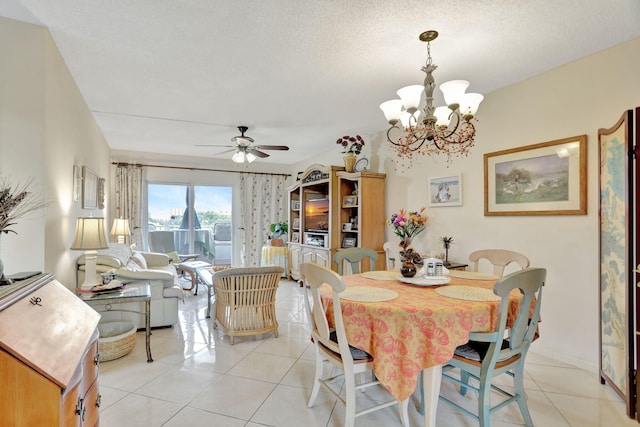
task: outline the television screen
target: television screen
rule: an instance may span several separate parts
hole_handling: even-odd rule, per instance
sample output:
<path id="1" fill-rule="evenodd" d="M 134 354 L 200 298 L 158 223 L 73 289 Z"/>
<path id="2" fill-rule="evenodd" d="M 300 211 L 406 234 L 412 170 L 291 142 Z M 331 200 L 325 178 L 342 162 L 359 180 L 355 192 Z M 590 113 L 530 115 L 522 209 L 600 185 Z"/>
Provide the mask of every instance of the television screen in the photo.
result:
<path id="1" fill-rule="evenodd" d="M 329 200 L 326 198 L 317 199 L 307 200 L 305 204 L 305 229 L 313 231 L 328 231 L 329 225 Z"/>

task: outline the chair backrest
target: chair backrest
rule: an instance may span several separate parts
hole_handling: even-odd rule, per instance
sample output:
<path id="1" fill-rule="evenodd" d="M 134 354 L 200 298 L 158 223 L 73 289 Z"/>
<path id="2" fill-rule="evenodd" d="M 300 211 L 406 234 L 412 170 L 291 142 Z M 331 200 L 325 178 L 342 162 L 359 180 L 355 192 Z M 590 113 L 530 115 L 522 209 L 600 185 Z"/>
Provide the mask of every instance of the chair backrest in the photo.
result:
<path id="1" fill-rule="evenodd" d="M 224 242 L 230 242 L 232 238 L 231 227 L 231 222 L 225 222 L 223 223 L 214 223 L 213 236 L 214 241 L 219 242 L 217 241 Z"/>
<path id="2" fill-rule="evenodd" d="M 171 231 L 150 231 L 148 234 L 148 242 L 150 251 L 153 252 L 165 253 L 175 252 L 174 233 Z"/>
<path id="3" fill-rule="evenodd" d="M 334 256 L 334 261 L 338 266 L 338 274 L 343 275 L 343 262 L 345 261 L 349 263 L 353 274 L 359 274 L 361 271 L 361 263 L 368 259 L 369 265 L 369 271 L 373 271 L 375 269 L 374 262 L 378 257 L 377 252 L 373 249 L 361 247 L 354 248 L 349 248 L 339 249 Z"/>
<path id="4" fill-rule="evenodd" d="M 545 283 L 547 270 L 543 268 L 527 268 L 508 275 L 499 280 L 494 286 L 493 290 L 495 294 L 501 297 L 500 308 L 500 313 L 494 340 L 491 344 L 487 353 L 488 363 L 494 363 L 499 360 L 506 360 L 519 354 L 525 355 L 536 333 L 539 320 L 542 300 L 542 289 Z M 519 289 L 522 295 L 522 302 L 516 316 L 509 330 L 508 348 L 500 349 L 504 335 L 510 309 L 509 294 L 513 289 Z M 534 303 L 535 307 L 532 314 L 530 309 Z"/>
<path id="5" fill-rule="evenodd" d="M 312 263 L 302 263 L 300 267 L 301 280 L 304 286 L 304 293 L 305 305 L 310 324 L 312 338 L 318 343 L 341 356 L 344 363 L 354 363 L 349 347 L 343 321 L 339 293 L 345 290 L 346 286 L 340 275 L 320 265 Z M 327 310 L 328 305 L 323 304 L 320 294 L 320 287 L 325 283 L 331 286 L 333 310 Z M 331 318 L 337 338 L 337 343 L 330 339 L 331 330 L 327 317 L 328 312 Z"/>
<path id="6" fill-rule="evenodd" d="M 472 252 L 469 256 L 469 260 L 471 263 L 471 271 L 477 272 L 480 259 L 487 259 L 493 266 L 493 274 L 500 277 L 504 276 L 504 270 L 507 265 L 513 262 L 517 263 L 522 269 L 528 268 L 530 264 L 529 259 L 524 255 L 514 251 L 499 249 L 485 249 Z"/>
<path id="7" fill-rule="evenodd" d="M 386 265 L 386 269 L 389 270 L 399 269 L 401 263 L 400 261 L 399 246 L 397 243 L 395 244 L 391 242 L 385 242 L 383 245 L 383 250 L 385 251 Z"/>
<path id="8" fill-rule="evenodd" d="M 281 276 L 284 270 L 281 266 L 265 266 L 264 267 L 230 268 L 214 272 L 212 278 L 214 284 L 216 299 L 225 305 L 230 306 L 248 306 L 269 304 L 275 300 L 276 292 Z"/>

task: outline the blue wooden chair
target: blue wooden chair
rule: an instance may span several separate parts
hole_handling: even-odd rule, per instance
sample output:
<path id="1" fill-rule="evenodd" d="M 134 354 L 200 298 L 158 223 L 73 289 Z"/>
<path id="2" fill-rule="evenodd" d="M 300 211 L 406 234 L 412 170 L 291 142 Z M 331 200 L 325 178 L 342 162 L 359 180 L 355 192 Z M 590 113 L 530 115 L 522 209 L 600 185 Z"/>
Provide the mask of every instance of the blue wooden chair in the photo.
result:
<path id="1" fill-rule="evenodd" d="M 377 260 L 378 256 L 377 252 L 373 249 L 361 247 L 357 247 L 353 248 L 344 248 L 337 251 L 334 256 L 334 261 L 338 266 L 338 274 L 343 276 L 343 264 L 345 260 L 351 265 L 352 274 L 359 274 L 361 271 L 361 263 L 365 261 L 368 257 L 369 272 L 375 270 L 374 261 Z"/>
<path id="2" fill-rule="evenodd" d="M 465 395 L 468 388 L 474 390 L 479 394 L 477 415 L 441 395 L 440 400 L 452 406 L 463 413 L 478 420 L 481 427 L 489 426 L 491 413 L 515 401 L 518 405 L 526 426 L 534 426 L 527 405 L 523 382 L 525 357 L 530 346 L 536 335 L 540 314 L 542 290 L 546 277 L 546 268 L 528 268 L 505 276 L 495 284 L 493 290 L 495 294 L 501 297 L 499 317 L 494 331 L 482 333 L 472 332 L 468 343 L 457 348 L 452 359 L 443 368 L 443 380 L 448 380 L 460 385 L 460 394 Z M 514 289 L 519 289 L 523 296 L 522 303 L 512 327 L 507 329 L 507 317 L 509 310 L 509 292 Z M 511 393 L 491 383 L 493 379 L 504 374 L 511 376 L 514 382 L 515 392 Z M 492 389 L 507 399 L 494 406 L 490 406 Z M 460 369 L 460 380 L 448 372 L 455 368 Z M 469 384 L 470 376 L 480 383 L 478 387 Z M 530 307 L 535 300 L 535 309 L 530 317 Z M 506 330 L 510 333 L 508 338 L 504 339 Z"/>

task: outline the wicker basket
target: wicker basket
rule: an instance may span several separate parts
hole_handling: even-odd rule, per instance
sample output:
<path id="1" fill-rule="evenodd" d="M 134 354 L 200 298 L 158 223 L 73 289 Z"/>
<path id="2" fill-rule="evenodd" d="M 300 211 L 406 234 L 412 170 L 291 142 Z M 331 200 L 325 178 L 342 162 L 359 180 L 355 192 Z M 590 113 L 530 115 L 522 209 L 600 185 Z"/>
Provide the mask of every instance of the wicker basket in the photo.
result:
<path id="1" fill-rule="evenodd" d="M 99 334 L 98 344 L 99 348 L 99 362 L 105 362 L 119 358 L 131 352 L 135 346 L 136 336 L 136 326 L 131 322 L 110 322 L 98 324 Z"/>

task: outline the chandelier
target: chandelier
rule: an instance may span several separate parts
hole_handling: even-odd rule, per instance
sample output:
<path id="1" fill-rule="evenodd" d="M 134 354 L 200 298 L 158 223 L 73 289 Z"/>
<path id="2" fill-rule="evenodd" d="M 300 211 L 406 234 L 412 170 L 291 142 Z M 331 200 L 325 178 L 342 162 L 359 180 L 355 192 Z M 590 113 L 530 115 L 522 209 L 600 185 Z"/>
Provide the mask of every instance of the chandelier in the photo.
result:
<path id="1" fill-rule="evenodd" d="M 479 105 L 484 96 L 477 93 L 465 93 L 470 82 L 462 80 L 455 80 L 443 83 L 440 87 L 447 105 L 434 108 L 433 97 L 435 82 L 432 72 L 438 67 L 431 62 L 430 43 L 438 37 L 438 31 L 430 30 L 420 34 L 419 39 L 427 44 L 427 60 L 421 71 L 427 73 L 423 85 L 413 85 L 401 88 L 396 92 L 400 98 L 384 102 L 379 106 L 391 126 L 387 131 L 387 139 L 397 151 L 398 156 L 412 158 L 414 153 L 421 154 L 446 154 L 450 162 L 452 156 L 467 155 L 473 145 L 476 131 L 473 123 Z M 423 91 L 425 95 L 426 101 L 423 110 L 419 109 Z"/>

